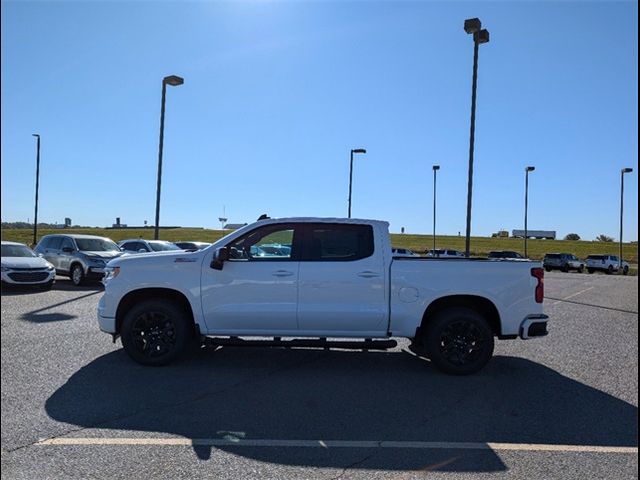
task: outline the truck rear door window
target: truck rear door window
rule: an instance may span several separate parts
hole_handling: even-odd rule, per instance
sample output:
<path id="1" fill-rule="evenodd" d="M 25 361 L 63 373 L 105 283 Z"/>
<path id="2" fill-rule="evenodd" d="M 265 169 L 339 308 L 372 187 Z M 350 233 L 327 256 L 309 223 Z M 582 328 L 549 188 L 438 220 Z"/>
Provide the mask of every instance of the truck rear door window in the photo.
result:
<path id="1" fill-rule="evenodd" d="M 363 259 L 373 255 L 374 249 L 373 228 L 369 225 L 333 224 L 312 224 L 307 227 L 304 243 L 306 251 L 302 260 L 311 261 L 353 261 Z"/>

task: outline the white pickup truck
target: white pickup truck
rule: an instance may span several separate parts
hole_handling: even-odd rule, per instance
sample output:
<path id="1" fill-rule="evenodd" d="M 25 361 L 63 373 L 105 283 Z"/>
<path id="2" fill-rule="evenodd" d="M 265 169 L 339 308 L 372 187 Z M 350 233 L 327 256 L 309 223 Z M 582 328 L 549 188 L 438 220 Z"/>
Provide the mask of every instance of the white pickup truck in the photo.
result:
<path id="1" fill-rule="evenodd" d="M 430 359 L 440 370 L 453 374 L 471 374 L 482 368 L 493 355 L 494 339 L 528 338 L 547 335 L 547 316 L 543 314 L 544 271 L 540 263 L 526 260 L 393 258 L 387 222 L 355 219 L 290 218 L 262 220 L 237 230 L 202 250 L 128 255 L 110 261 L 104 278 L 105 292 L 98 304 L 99 329 L 121 339 L 124 349 L 135 361 L 147 365 L 163 365 L 175 359 L 196 339 L 223 345 L 242 345 L 315 346 L 365 349 L 390 348 L 398 344 L 391 337 L 404 337 L 412 340 L 412 350 Z M 265 337 L 259 341 L 239 337 Z"/>

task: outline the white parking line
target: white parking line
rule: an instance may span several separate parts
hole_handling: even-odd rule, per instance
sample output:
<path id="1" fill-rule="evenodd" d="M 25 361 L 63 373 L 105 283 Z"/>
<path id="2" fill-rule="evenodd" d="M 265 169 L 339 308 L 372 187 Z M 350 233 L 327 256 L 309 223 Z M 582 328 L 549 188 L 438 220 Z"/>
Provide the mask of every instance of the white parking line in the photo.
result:
<path id="1" fill-rule="evenodd" d="M 638 447 L 583 445 L 529 444 L 510 443 L 452 442 L 391 441 L 354 441 L 332 440 L 289 440 L 267 439 L 228 439 L 206 438 L 202 439 L 176 438 L 72 438 L 63 437 L 43 440 L 34 444 L 41 446 L 87 446 L 94 445 L 103 446 L 108 445 L 131 446 L 206 446 L 217 447 L 234 446 L 257 447 L 293 447 L 316 448 L 384 448 L 415 449 L 450 449 L 473 450 L 515 451 L 579 452 L 594 453 L 613 453 L 638 454 Z"/>
<path id="2" fill-rule="evenodd" d="M 557 304 L 562 302 L 563 301 L 568 300 L 584 293 L 594 288 L 594 286 L 592 286 L 585 289 L 568 296 L 563 298 L 563 299 L 556 302 L 552 305 L 557 305 Z"/>

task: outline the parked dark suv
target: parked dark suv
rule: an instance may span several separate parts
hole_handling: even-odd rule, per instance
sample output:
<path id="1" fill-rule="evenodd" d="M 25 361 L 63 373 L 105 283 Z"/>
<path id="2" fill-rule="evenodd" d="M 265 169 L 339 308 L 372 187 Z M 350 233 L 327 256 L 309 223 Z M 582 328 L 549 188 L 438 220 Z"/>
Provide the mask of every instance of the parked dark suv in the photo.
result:
<path id="1" fill-rule="evenodd" d="M 520 254 L 518 252 L 512 251 L 492 251 L 488 253 L 488 258 L 493 259 L 523 259 L 524 257 Z"/>
<path id="2" fill-rule="evenodd" d="M 569 272 L 571 270 L 575 270 L 582 274 L 586 265 L 574 255 L 569 253 L 550 253 L 545 255 L 543 262 L 543 267 L 549 272 L 555 269 L 565 272 Z"/>

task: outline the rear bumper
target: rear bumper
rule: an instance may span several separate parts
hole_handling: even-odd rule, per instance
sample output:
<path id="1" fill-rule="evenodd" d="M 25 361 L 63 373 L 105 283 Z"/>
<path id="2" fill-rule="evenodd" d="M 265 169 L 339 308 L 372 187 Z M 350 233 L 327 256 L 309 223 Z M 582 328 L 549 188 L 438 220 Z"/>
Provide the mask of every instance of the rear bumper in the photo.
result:
<path id="1" fill-rule="evenodd" d="M 528 339 L 536 337 L 546 336 L 548 333 L 547 328 L 548 316 L 543 314 L 528 315 L 522 322 L 520 326 L 519 335 L 522 339 Z"/>

